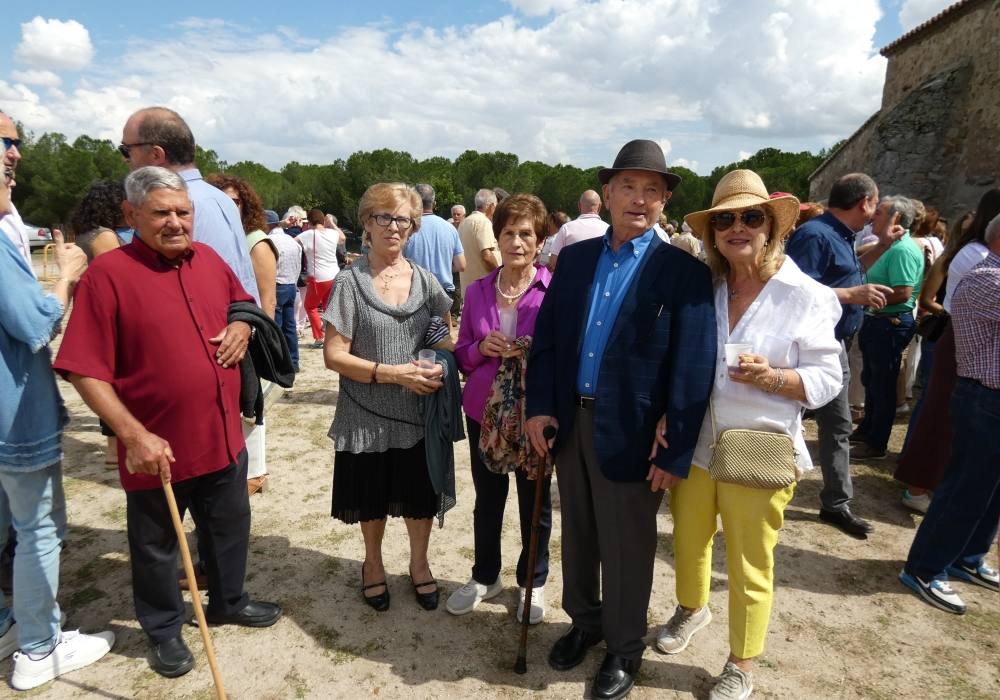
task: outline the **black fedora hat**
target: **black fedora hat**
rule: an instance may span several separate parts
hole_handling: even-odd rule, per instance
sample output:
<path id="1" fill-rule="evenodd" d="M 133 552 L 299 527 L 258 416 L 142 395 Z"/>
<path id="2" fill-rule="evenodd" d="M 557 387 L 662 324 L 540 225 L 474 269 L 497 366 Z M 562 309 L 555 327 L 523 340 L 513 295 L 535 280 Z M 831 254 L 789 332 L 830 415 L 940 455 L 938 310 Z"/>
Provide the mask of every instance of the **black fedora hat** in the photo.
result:
<path id="1" fill-rule="evenodd" d="M 622 147 L 617 156 L 612 167 L 599 169 L 598 178 L 602 184 L 606 184 L 615 173 L 625 170 L 641 170 L 659 173 L 665 178 L 668 190 L 672 191 L 681 180 L 681 177 L 668 171 L 662 149 L 655 141 L 638 139 L 629 142 Z"/>

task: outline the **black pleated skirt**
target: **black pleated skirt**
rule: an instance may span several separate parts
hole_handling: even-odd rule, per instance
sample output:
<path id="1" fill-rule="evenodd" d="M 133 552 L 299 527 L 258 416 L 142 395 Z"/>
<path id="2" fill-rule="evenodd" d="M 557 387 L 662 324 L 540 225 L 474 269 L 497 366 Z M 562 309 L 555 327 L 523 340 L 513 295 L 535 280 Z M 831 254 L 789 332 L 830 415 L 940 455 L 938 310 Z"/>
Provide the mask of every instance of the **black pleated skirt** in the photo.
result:
<path id="1" fill-rule="evenodd" d="M 420 440 L 415 446 L 404 449 L 392 449 L 378 453 L 355 453 L 336 451 L 335 456 L 332 495 L 332 516 L 348 524 L 397 517 L 416 519 L 429 519 L 437 515 L 438 499 L 434 492 L 427 466 L 424 441 Z"/>

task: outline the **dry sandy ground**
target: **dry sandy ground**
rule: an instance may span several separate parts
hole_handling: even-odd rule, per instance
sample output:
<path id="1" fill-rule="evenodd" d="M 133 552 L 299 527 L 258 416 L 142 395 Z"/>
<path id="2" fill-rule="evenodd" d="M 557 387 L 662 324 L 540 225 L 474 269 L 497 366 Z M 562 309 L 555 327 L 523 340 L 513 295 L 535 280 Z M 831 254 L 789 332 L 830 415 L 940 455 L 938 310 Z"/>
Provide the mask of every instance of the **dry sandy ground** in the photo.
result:
<path id="1" fill-rule="evenodd" d="M 468 616 L 456 618 L 444 611 L 443 597 L 467 580 L 472 562 L 472 490 L 467 443 L 457 444 L 458 505 L 431 537 L 431 564 L 442 587 L 442 608 L 432 613 L 417 608 L 407 574 L 407 544 L 402 521 L 390 522 L 385 547 L 393 607 L 386 613 L 375 613 L 359 599 L 360 531 L 330 519 L 332 445 L 326 436 L 337 394 L 336 376 L 322 367 L 320 351 L 304 349 L 297 386 L 276 401 L 269 414 L 268 449 L 272 487 L 252 499 L 253 519 L 247 587 L 253 597 L 280 602 L 286 614 L 272 629 L 214 628 L 213 634 L 226 688 L 232 698 L 325 698 L 354 697 L 467 698 L 586 697 L 603 650 L 596 647 L 582 666 L 561 674 L 544 662 L 550 646 L 569 626 L 560 606 L 559 517 L 554 517 L 553 572 L 546 590 L 549 606 L 546 622 L 530 631 L 528 675 L 512 673 L 518 628 L 514 621 L 516 536 L 513 488 L 504 532 L 506 592 Z M 996 595 L 970 585 L 956 584 L 970 608 L 962 618 L 931 609 L 903 588 L 896 578 L 919 519 L 898 505 L 899 489 L 891 480 L 891 462 L 855 466 L 856 512 L 874 520 L 877 532 L 867 541 L 857 541 L 816 520 L 819 479 L 815 473 L 802 482 L 788 513 L 776 555 L 777 597 L 767 647 L 756 674 L 757 698 L 1000 698 L 1000 609 Z M 71 628 L 115 630 L 118 643 L 100 663 L 68 675 L 29 694 L 41 698 L 210 698 L 213 685 L 196 627 L 187 627 L 183 634 L 198 658 L 194 671 L 177 680 L 165 680 L 149 669 L 146 640 L 133 617 L 125 527 L 125 501 L 115 472 L 104 469 L 97 422 L 67 383 L 60 383 L 74 418 L 66 434 L 65 483 L 70 519 L 59 597 Z M 718 537 L 711 607 L 715 620 L 684 653 L 669 658 L 648 649 L 633 698 L 706 697 L 712 676 L 720 671 L 727 654 L 727 595 L 722 537 Z M 649 610 L 650 640 L 674 609 L 671 520 L 663 507 L 653 599 Z M 897 425 L 893 443 L 898 447 L 903 426 Z"/>

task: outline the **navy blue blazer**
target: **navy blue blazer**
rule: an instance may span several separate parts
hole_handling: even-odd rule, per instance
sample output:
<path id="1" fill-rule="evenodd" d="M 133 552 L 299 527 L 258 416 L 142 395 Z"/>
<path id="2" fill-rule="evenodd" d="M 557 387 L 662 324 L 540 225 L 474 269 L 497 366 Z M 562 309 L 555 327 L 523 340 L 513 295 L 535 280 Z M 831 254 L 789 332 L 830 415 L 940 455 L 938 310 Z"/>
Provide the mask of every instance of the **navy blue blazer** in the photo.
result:
<path id="1" fill-rule="evenodd" d="M 669 450 L 660 449 L 654 464 L 680 477 L 687 476 L 713 384 L 717 345 L 713 287 L 708 267 L 684 251 L 665 243 L 654 236 L 633 278 L 608 341 L 599 372 L 595 411 L 594 443 L 603 475 L 615 482 L 643 481 L 649 472 L 649 455 L 658 418 L 667 415 Z M 540 309 L 527 368 L 527 416 L 554 416 L 560 426 L 554 449 L 556 453 L 572 433 L 580 349 L 593 278 L 604 243 L 604 237 L 579 242 L 564 249 Z"/>

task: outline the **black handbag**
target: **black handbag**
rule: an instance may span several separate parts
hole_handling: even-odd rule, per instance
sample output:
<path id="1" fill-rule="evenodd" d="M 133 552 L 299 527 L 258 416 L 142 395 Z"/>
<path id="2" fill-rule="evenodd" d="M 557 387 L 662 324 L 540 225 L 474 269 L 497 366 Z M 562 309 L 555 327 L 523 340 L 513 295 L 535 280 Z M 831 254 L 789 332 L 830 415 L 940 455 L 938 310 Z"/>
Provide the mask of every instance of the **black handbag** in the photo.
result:
<path id="1" fill-rule="evenodd" d="M 929 342 L 936 342 L 941 336 L 950 321 L 950 315 L 945 311 L 934 314 L 928 314 L 920 318 L 917 323 L 915 331 L 917 335 Z"/>

